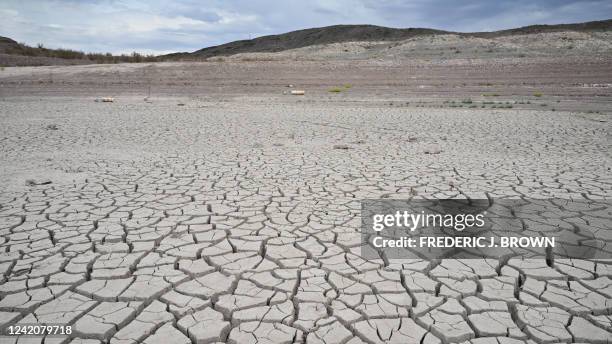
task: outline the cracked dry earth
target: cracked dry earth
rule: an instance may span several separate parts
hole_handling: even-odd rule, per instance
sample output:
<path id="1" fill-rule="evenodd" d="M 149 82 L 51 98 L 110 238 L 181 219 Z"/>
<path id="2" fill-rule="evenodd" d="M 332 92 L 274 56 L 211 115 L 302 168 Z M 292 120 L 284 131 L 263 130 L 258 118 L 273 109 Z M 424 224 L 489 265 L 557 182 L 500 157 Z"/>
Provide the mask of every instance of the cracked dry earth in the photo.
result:
<path id="1" fill-rule="evenodd" d="M 394 108 L 332 104 L 267 103 L 254 101 L 208 102 L 191 98 L 178 107 L 175 99 L 156 100 L 153 104 L 126 98 L 107 104 L 85 99 L 53 98 L 8 98 L 0 106 L 2 175 L 0 206 L 0 326 L 41 323 L 73 325 L 70 337 L 1 337 L 0 343 L 307 343 L 540 343 L 575 342 L 606 343 L 612 340 L 612 262 L 579 260 L 523 260 L 516 258 L 469 260 L 365 260 L 360 257 L 360 200 L 367 198 L 400 198 L 503 197 L 604 199 L 612 195 L 610 124 L 573 113 L 543 111 Z M 51 184 L 24 186 L 24 178 L 49 176 Z M 425 154 L 433 144 L 439 148 L 440 154 Z"/>

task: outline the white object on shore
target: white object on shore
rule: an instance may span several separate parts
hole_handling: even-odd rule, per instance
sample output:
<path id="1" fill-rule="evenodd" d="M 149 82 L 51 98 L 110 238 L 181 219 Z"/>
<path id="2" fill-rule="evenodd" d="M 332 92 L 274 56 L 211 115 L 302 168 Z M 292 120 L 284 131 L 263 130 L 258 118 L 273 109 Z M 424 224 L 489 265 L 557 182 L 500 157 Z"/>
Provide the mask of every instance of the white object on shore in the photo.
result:
<path id="1" fill-rule="evenodd" d="M 28 179 L 25 181 L 25 185 L 28 186 L 47 185 L 52 183 L 53 182 L 49 179 L 42 179 L 38 180 L 34 179 Z"/>
<path id="2" fill-rule="evenodd" d="M 291 93 L 293 95 L 305 95 L 305 91 L 303 90 L 292 90 Z"/>
<path id="3" fill-rule="evenodd" d="M 98 98 L 94 100 L 97 102 L 114 102 L 114 98 L 110 97 L 102 97 L 104 98 Z"/>
<path id="4" fill-rule="evenodd" d="M 440 154 L 442 151 L 441 147 L 437 144 L 430 144 L 424 149 L 424 153 L 427 154 Z"/>

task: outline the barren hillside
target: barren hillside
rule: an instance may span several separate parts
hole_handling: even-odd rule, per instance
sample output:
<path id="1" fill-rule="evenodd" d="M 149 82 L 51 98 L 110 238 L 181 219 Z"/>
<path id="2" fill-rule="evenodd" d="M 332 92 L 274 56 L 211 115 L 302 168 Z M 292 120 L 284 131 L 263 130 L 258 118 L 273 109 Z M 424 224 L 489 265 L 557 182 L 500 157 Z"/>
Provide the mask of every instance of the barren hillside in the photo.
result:
<path id="1" fill-rule="evenodd" d="M 367 25 L 340 25 L 295 31 L 279 35 L 264 36 L 250 40 L 242 40 L 206 48 L 190 53 L 180 53 L 167 55 L 172 58 L 206 58 L 237 55 L 242 58 L 284 59 L 317 58 L 357 58 L 361 59 L 393 57 L 421 57 L 428 58 L 444 56 L 446 54 L 460 54 L 466 51 L 477 57 L 495 56 L 552 55 L 565 54 L 567 50 L 577 48 L 572 54 L 609 52 L 612 28 L 612 20 L 572 24 L 550 25 L 536 25 L 513 29 L 491 32 L 462 33 L 420 28 L 399 29 Z"/>

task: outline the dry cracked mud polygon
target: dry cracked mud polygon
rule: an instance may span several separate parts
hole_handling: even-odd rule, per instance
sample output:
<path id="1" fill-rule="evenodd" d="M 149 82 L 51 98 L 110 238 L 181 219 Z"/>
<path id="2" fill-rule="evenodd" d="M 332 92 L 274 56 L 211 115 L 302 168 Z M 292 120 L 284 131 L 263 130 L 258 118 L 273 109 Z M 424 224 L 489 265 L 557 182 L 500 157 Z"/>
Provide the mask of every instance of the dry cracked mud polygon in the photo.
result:
<path id="1" fill-rule="evenodd" d="M 14 167 L 6 170 L 0 202 L 0 326 L 37 323 L 73 325 L 71 337 L 1 337 L 1 343 L 279 343 L 544 343 L 573 342 L 608 343 L 612 338 L 612 262 L 580 260 L 432 260 L 363 260 L 359 254 L 360 200 L 365 198 L 458 197 L 508 197 L 600 199 L 612 196 L 610 126 L 569 113 L 544 111 L 444 110 L 370 108 L 333 105 L 312 106 L 190 102 L 179 108 L 174 101 L 151 103 L 123 100 L 113 104 L 92 104 L 90 100 L 23 100 L 5 101 L 2 107 L 2 163 Z M 23 172 L 39 169 L 51 176 L 53 183 L 9 190 Z M 429 144 L 440 146 L 440 154 L 423 154 Z M 57 130 L 44 129 L 49 124 L 57 124 Z M 350 149 L 332 149 L 341 143 Z"/>

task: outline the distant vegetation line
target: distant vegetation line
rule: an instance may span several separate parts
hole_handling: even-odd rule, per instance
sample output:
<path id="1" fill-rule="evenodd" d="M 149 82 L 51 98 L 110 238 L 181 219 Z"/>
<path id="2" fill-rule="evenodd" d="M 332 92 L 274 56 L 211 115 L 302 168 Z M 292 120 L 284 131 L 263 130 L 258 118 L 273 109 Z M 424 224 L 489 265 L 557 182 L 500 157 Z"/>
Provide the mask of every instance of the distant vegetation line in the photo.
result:
<path id="1" fill-rule="evenodd" d="M 24 43 L 18 43 L 10 47 L 5 50 L 4 53 L 12 55 L 16 55 L 36 57 L 46 57 L 59 58 L 73 60 L 88 60 L 97 63 L 113 63 L 136 62 L 154 62 L 163 60 L 159 57 L 154 55 L 146 55 L 135 52 L 129 54 L 114 55 L 110 53 L 86 53 L 81 51 L 69 49 L 49 49 L 40 44 L 35 47 L 30 46 Z"/>

